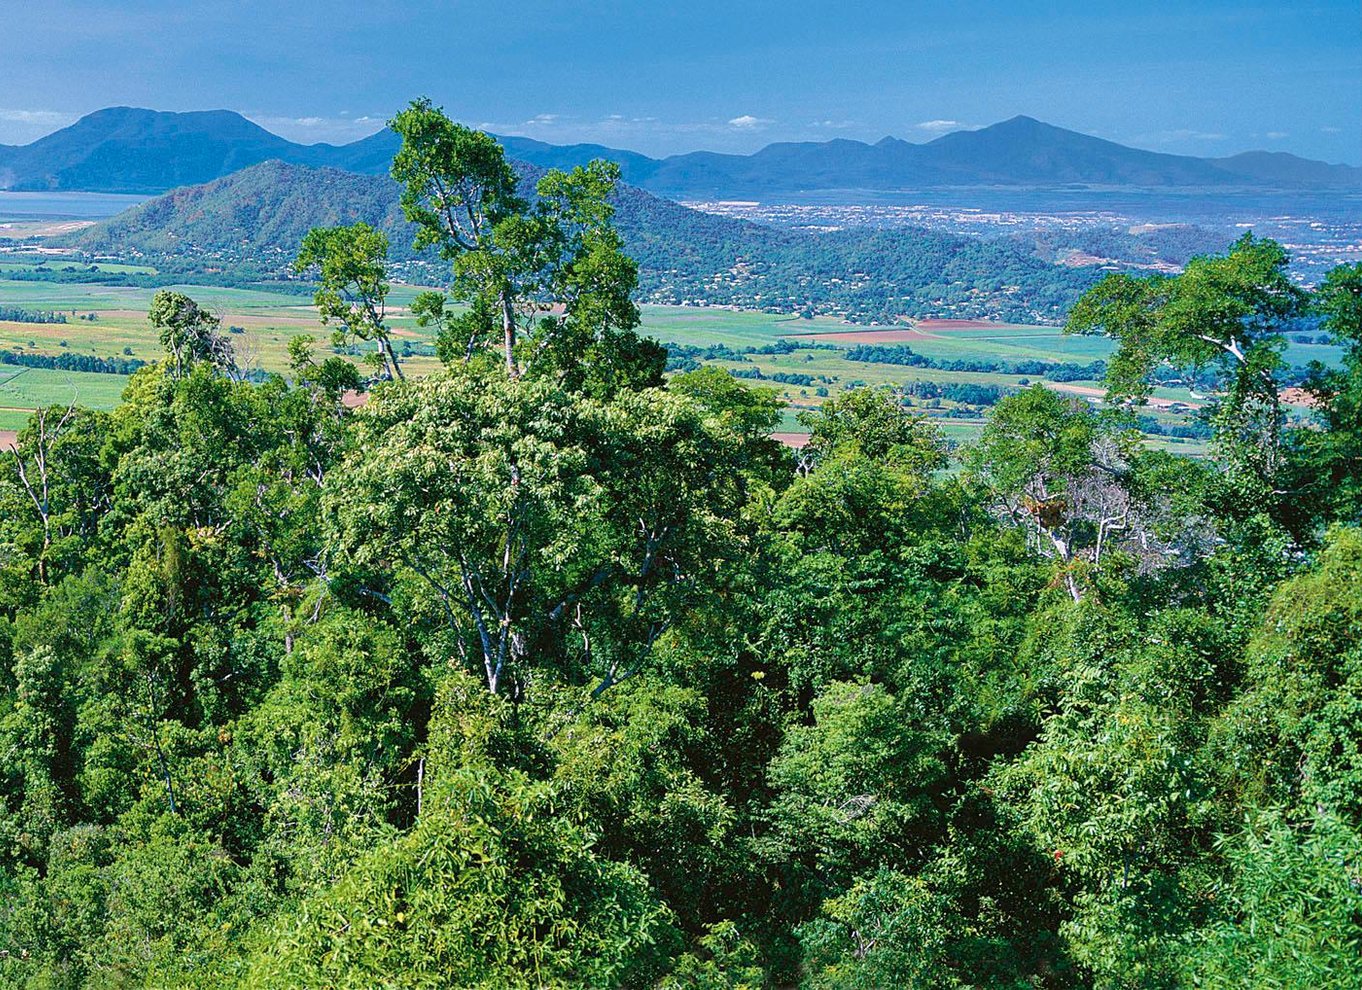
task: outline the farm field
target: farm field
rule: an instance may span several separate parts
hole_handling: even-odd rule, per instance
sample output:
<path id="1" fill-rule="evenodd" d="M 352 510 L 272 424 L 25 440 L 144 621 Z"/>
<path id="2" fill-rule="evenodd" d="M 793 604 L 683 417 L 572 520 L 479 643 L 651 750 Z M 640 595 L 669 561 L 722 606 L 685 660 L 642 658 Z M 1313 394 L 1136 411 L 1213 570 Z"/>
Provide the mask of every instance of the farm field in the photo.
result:
<path id="1" fill-rule="evenodd" d="M 108 409 L 117 404 L 127 380 L 124 376 L 0 365 L 0 431 L 15 431 L 21 428 L 32 410 L 45 406 L 77 404 L 99 409 Z"/>
<path id="2" fill-rule="evenodd" d="M 726 352 L 697 359 L 774 390 L 789 404 L 779 429 L 798 434 L 797 414 L 846 388 L 874 384 L 905 389 L 907 404 L 939 420 L 952 440 L 966 440 L 979 430 L 987 407 L 912 393 L 933 390 L 924 386 L 974 386 L 997 389 L 1025 388 L 1034 379 L 995 371 L 963 371 L 849 360 L 847 351 L 859 345 L 906 345 L 935 364 L 968 359 L 1001 362 L 1045 361 L 1086 364 L 1109 357 L 1113 344 L 1104 338 L 1065 336 L 1058 328 L 930 319 L 905 327 L 865 328 L 828 318 L 808 319 L 721 308 L 644 306 L 642 332 L 663 342 L 693 349 L 726 348 Z M 67 323 L 0 322 L 0 350 L 20 355 L 81 355 L 110 359 L 157 360 L 161 348 L 144 315 L 156 289 L 22 280 L 11 277 L 33 261 L 0 260 L 0 306 L 63 313 Z M 330 338 L 307 298 L 287 286 L 246 289 L 175 285 L 215 312 L 231 332 L 242 364 L 254 370 L 283 371 L 290 340 L 305 333 L 323 343 Z M 31 410 L 45 404 L 75 401 L 97 408 L 113 408 L 127 377 L 0 365 L 0 431 L 19 429 Z M 420 375 L 436 368 L 431 331 L 418 327 L 406 307 L 419 288 L 394 284 L 389 309 L 395 339 L 409 372 Z M 1186 422 L 1202 403 L 1184 389 L 1158 389 L 1147 413 L 1164 428 Z M 1284 357 L 1292 364 L 1335 360 L 1338 349 L 1326 345 L 1291 343 Z M 1051 387 L 1096 401 L 1103 391 L 1098 381 L 1053 382 Z M 1198 440 L 1157 437 L 1158 443 L 1186 451 L 1202 448 Z M 145 266 L 104 265 L 105 269 L 143 273 Z M 791 348 L 787 353 L 743 353 Z"/>

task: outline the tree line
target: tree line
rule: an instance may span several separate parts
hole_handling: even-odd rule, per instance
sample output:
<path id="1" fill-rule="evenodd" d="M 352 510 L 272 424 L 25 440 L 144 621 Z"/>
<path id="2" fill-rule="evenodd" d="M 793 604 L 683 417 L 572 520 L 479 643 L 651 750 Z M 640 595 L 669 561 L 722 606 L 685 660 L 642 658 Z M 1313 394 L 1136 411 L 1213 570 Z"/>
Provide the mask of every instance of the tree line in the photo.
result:
<path id="1" fill-rule="evenodd" d="M 51 355 L 0 349 L 0 364 L 24 367 L 121 375 L 130 375 L 148 363 L 138 358 L 99 357 L 94 355 L 67 353 Z"/>
<path id="2" fill-rule="evenodd" d="M 20 307 L 6 306 L 0 306 L 0 321 L 40 324 L 63 324 L 67 322 L 66 314 L 48 310 L 31 310 Z"/>
<path id="3" fill-rule="evenodd" d="M 995 373 L 1043 378 L 1058 382 L 1101 380 L 1106 372 L 1106 362 L 1098 360 L 1084 364 L 1033 359 L 1011 361 L 972 357 L 968 358 L 935 359 L 919 353 L 907 344 L 859 344 L 846 350 L 846 360 L 949 371 Z"/>

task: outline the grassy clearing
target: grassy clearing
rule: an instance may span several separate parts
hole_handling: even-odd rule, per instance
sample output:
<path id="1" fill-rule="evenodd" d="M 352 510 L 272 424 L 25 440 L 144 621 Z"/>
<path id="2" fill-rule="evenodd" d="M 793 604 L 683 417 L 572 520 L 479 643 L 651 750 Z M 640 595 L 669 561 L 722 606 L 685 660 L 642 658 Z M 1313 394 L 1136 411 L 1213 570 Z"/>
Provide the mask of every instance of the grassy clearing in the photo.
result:
<path id="1" fill-rule="evenodd" d="M 641 332 L 665 342 L 697 346 L 724 344 L 736 348 L 769 344 L 787 335 L 837 331 L 848 329 L 848 325 L 833 319 L 806 319 L 762 313 L 724 310 L 720 308 L 643 306 Z"/>
<path id="2" fill-rule="evenodd" d="M 126 376 L 0 366 L 0 410 L 8 412 L 26 412 L 41 407 L 60 404 L 78 404 L 99 409 L 110 409 L 116 405 L 128 380 Z"/>
<path id="3" fill-rule="evenodd" d="M 1289 340 L 1282 354 L 1283 359 L 1289 366 L 1305 366 L 1314 360 L 1326 365 L 1337 366 L 1341 363 L 1344 353 L 1344 348 L 1335 345 L 1303 344 Z"/>

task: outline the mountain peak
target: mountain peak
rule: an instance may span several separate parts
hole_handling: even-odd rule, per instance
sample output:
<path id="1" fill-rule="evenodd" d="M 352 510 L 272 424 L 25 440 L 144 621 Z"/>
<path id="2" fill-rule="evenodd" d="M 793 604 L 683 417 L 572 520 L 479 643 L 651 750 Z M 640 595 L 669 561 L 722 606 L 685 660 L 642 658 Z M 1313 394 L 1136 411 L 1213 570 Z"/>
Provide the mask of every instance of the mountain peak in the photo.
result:
<path id="1" fill-rule="evenodd" d="M 1099 140 L 1088 135 L 1052 124 L 1027 115 L 1016 115 L 1005 120 L 974 130 L 951 132 L 956 135 L 963 134 L 1000 134 L 1016 136 L 1025 136 L 1032 139 L 1042 139 L 1066 136 L 1091 140 Z"/>
<path id="2" fill-rule="evenodd" d="M 159 192 L 178 186 L 204 182 L 268 158 L 301 158 L 308 151 L 268 131 L 232 110 L 214 110 L 179 113 L 120 106 L 94 111 L 69 126 L 27 145 L 7 150 L 2 163 L 8 187 L 23 190 L 79 190 L 134 193 Z"/>
<path id="3" fill-rule="evenodd" d="M 66 129 L 99 127 L 111 125 L 122 126 L 134 125 L 189 126 L 199 127 L 208 126 L 246 128 L 264 130 L 236 111 L 225 109 L 218 109 L 195 111 L 162 111 L 130 106 L 115 106 L 94 111 L 83 116 Z M 42 141 L 64 133 L 59 131 L 38 140 Z"/>

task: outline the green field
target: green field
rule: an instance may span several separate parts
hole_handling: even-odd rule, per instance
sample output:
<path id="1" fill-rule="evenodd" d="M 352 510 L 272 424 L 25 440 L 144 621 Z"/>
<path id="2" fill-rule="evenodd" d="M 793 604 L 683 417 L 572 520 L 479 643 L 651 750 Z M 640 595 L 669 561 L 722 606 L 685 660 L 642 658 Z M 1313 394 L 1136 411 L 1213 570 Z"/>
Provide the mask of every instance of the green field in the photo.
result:
<path id="1" fill-rule="evenodd" d="M 78 404 L 98 409 L 111 409 L 117 404 L 128 379 L 124 376 L 28 368 L 0 365 L 0 430 L 18 430 L 33 409 L 46 406 Z"/>
<path id="2" fill-rule="evenodd" d="M 790 334 L 823 333 L 855 329 L 840 321 L 828 318 L 808 320 L 773 314 L 702 307 L 682 307 L 644 306 L 641 331 L 664 342 L 700 346 L 723 344 L 736 348 L 768 344 Z"/>
<path id="3" fill-rule="evenodd" d="M 900 386 L 913 382 L 960 383 L 1018 388 L 1030 383 L 1025 377 L 999 373 L 949 371 L 847 360 L 844 352 L 875 330 L 830 319 L 809 319 L 715 308 L 644 306 L 642 331 L 663 342 L 702 348 L 722 344 L 736 350 L 762 347 L 786 339 L 834 345 L 782 354 L 746 355 L 746 360 L 706 362 L 735 371 L 760 372 L 767 380 L 753 382 L 774 389 L 789 405 L 781 429 L 797 432 L 797 411 L 818 406 L 826 395 L 859 385 Z M 0 323 L 0 350 L 43 355 L 84 354 L 104 358 L 159 359 L 162 350 L 145 317 L 155 289 L 18 280 L 5 275 L 33 265 L 32 261 L 0 260 L 0 305 L 66 313 L 67 324 Z M 276 372 L 286 368 L 288 342 L 302 333 L 324 342 L 330 338 L 305 295 L 265 287 L 245 289 L 176 285 L 217 314 L 229 329 L 243 366 Z M 906 343 L 923 356 L 940 361 L 981 358 L 1003 361 L 1047 360 L 1085 364 L 1109 356 L 1114 347 L 1106 338 L 1065 336 L 1055 327 L 998 327 L 937 330 L 885 343 Z M 76 401 L 97 408 L 113 408 L 127 380 L 123 376 L 65 372 L 0 365 L 0 430 L 16 430 L 30 410 L 46 404 Z M 959 406 L 944 399 L 909 399 L 910 404 L 937 419 L 954 440 L 976 435 L 986 410 Z M 395 284 L 390 299 L 390 316 L 399 350 L 405 342 L 425 351 L 433 341 L 430 330 L 419 328 L 405 309 L 418 288 Z M 1162 424 L 1186 422 L 1199 399 L 1182 389 L 1157 389 L 1155 395 L 1166 404 L 1147 411 Z M 1284 355 L 1290 364 L 1336 360 L 1337 347 L 1292 342 Z M 434 357 L 413 355 L 404 362 L 418 376 L 437 367 Z M 814 376 L 814 385 L 788 385 L 768 380 L 779 373 Z M 1094 397 L 1101 383 L 1086 380 L 1061 386 L 1072 393 Z M 1180 450 L 1201 448 L 1198 442 L 1150 438 Z M 107 269 L 146 270 L 135 266 L 103 266 Z M 1166 409 L 1167 402 L 1186 404 L 1184 408 Z"/>

